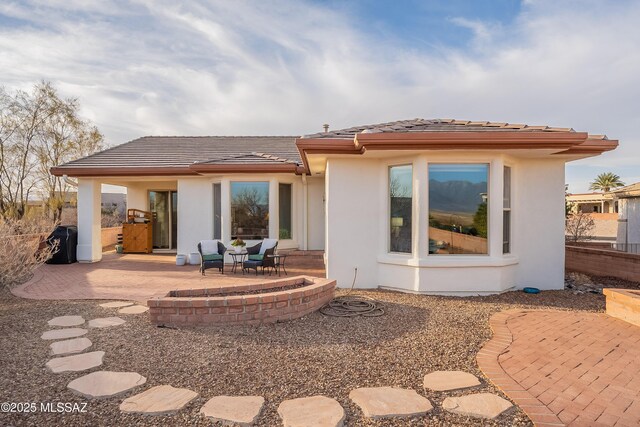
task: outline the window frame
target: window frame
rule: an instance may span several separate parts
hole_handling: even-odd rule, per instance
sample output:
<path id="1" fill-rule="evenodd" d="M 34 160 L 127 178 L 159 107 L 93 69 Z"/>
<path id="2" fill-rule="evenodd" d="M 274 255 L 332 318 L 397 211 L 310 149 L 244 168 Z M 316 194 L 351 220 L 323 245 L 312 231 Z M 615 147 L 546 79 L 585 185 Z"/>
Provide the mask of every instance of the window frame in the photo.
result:
<path id="1" fill-rule="evenodd" d="M 503 223 L 502 226 L 502 255 L 510 255 L 512 252 L 512 238 L 513 234 L 512 231 L 513 217 L 512 213 L 513 207 L 513 170 L 512 166 L 508 164 L 503 164 L 503 204 L 502 209 L 503 213 L 502 218 Z M 506 182 L 506 171 L 509 171 L 508 207 L 505 207 L 506 198 L 505 197 L 506 190 L 505 186 Z M 505 241 L 505 215 L 508 211 L 508 218 L 509 222 L 507 227 L 508 233 L 507 239 Z M 505 245 L 507 249 L 505 250 Z"/>
<path id="2" fill-rule="evenodd" d="M 295 186 L 292 182 L 278 180 L 278 230 L 278 240 L 294 240 L 295 233 L 294 231 L 295 227 L 294 225 L 295 221 L 294 214 L 294 200 L 295 194 L 294 190 Z M 289 217 L 290 215 L 290 234 L 288 238 L 284 239 L 279 236 L 282 230 L 282 224 L 281 220 L 282 216 L 282 210 L 280 192 L 280 188 L 284 185 L 289 186 L 290 190 Z M 271 212 L 268 214 L 271 215 Z"/>
<path id="3" fill-rule="evenodd" d="M 270 229 L 271 221 L 271 202 L 270 204 L 271 181 L 267 180 L 245 179 L 238 179 L 234 180 L 229 180 L 229 220 L 230 228 L 229 233 L 231 239 L 235 241 L 233 231 L 234 227 L 233 190 L 233 184 L 266 184 L 267 191 L 266 195 L 267 217 L 267 222 L 266 226 L 267 234 L 266 236 L 258 239 L 244 237 L 243 240 L 259 240 L 271 237 Z M 239 238 L 237 234 L 236 232 L 236 238 Z"/>
<path id="4" fill-rule="evenodd" d="M 431 165 L 485 165 L 487 168 L 487 203 L 487 234 L 486 253 L 440 254 L 433 254 L 429 253 L 428 248 L 426 254 L 421 254 L 421 256 L 442 259 L 452 257 L 458 259 L 462 257 L 491 257 L 492 228 L 490 228 L 491 220 L 492 190 L 491 192 L 492 176 L 492 170 L 494 163 L 493 159 L 454 161 L 449 160 L 435 161 L 429 161 L 427 158 L 426 182 L 430 183 L 430 169 Z M 426 213 L 427 229 L 427 248 L 430 237 L 429 232 L 429 215 L 431 211 L 430 201 L 431 195 L 431 188 L 428 184 L 426 195 L 429 207 Z M 422 235 L 418 238 L 424 238 Z M 422 219 L 422 212 L 420 214 Z"/>
<path id="5" fill-rule="evenodd" d="M 414 231 L 415 223 L 414 219 L 415 201 L 415 167 L 413 162 L 402 162 L 400 163 L 392 163 L 386 165 L 387 172 L 386 181 L 387 185 L 386 198 L 387 207 L 386 212 L 387 212 L 386 219 L 386 237 L 387 243 L 386 245 L 387 253 L 396 255 L 409 256 L 413 256 L 414 250 L 414 241 L 415 235 Z M 395 167 L 402 167 L 407 166 L 411 167 L 411 242 L 410 246 L 411 248 L 409 252 L 400 252 L 391 250 L 391 169 Z"/>

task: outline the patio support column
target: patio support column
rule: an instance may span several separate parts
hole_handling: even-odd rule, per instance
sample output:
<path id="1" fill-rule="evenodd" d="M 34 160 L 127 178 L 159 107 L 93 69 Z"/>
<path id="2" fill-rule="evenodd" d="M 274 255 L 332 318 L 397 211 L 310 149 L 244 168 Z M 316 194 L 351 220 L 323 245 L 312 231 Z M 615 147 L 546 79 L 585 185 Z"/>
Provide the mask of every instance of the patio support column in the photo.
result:
<path id="1" fill-rule="evenodd" d="M 279 184 L 277 179 L 271 178 L 269 182 L 269 237 L 275 239 L 279 239 Z"/>
<path id="2" fill-rule="evenodd" d="M 79 262 L 96 262 L 101 260 L 102 256 L 101 227 L 101 184 L 98 180 L 79 178 L 78 183 L 77 205 L 78 227 L 78 237 L 77 258 Z"/>
<path id="3" fill-rule="evenodd" d="M 502 250 L 503 242 L 502 238 L 503 228 L 503 196 L 504 174 L 504 161 L 501 159 L 491 161 L 490 166 L 488 196 L 488 249 L 489 255 L 495 257 L 502 256 Z"/>

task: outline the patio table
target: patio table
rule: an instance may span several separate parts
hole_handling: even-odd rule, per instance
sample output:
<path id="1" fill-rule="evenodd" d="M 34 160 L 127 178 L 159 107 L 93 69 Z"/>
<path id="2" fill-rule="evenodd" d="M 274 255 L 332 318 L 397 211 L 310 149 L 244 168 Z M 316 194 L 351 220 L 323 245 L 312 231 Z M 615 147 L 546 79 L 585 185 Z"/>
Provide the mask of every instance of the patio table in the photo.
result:
<path id="1" fill-rule="evenodd" d="M 232 258 L 233 264 L 231 272 L 235 274 L 236 272 L 237 266 L 240 265 L 242 272 L 243 276 L 244 274 L 244 268 L 242 268 L 242 265 L 244 261 L 248 255 L 247 251 L 240 252 L 230 251 L 228 253 Z"/>

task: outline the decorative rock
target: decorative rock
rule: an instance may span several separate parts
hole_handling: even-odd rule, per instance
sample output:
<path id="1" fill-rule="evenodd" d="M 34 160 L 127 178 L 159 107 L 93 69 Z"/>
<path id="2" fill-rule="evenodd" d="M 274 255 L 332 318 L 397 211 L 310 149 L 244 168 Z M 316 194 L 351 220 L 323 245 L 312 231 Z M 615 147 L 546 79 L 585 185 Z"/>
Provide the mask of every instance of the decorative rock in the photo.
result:
<path id="1" fill-rule="evenodd" d="M 107 308 L 118 308 L 130 306 L 134 304 L 133 302 L 117 301 L 113 302 L 111 302 L 100 304 L 100 307 Z"/>
<path id="2" fill-rule="evenodd" d="M 132 305 L 134 306 L 130 306 L 123 308 L 121 308 L 118 312 L 118 313 L 125 314 L 140 314 L 145 312 L 149 310 L 149 308 L 145 306 L 139 305 Z"/>
<path id="3" fill-rule="evenodd" d="M 53 330 L 47 331 L 42 334 L 41 338 L 45 340 L 50 340 L 65 339 L 72 338 L 84 335 L 89 331 L 87 329 L 79 328 L 68 328 L 64 329 Z"/>
<path id="4" fill-rule="evenodd" d="M 105 352 L 103 351 L 96 351 L 77 355 L 56 358 L 52 359 L 46 363 L 47 368 L 53 373 L 57 373 L 73 371 L 80 371 L 100 366 L 102 363 Z"/>
<path id="5" fill-rule="evenodd" d="M 139 394 L 130 397 L 124 400 L 120 405 L 120 411 L 130 413 L 139 413 L 147 415 L 161 415 L 175 412 L 183 408 L 190 402 L 198 397 L 198 393 L 184 388 L 175 388 L 169 385 L 160 385 L 147 390 Z"/>
<path id="6" fill-rule="evenodd" d="M 70 354 L 79 353 L 90 347 L 92 343 L 89 339 L 84 337 L 82 338 L 76 338 L 68 340 L 62 341 L 58 341 L 50 344 L 51 352 L 54 355 Z"/>
<path id="7" fill-rule="evenodd" d="M 466 388 L 480 385 L 480 382 L 477 377 L 469 373 L 461 371 L 435 371 L 424 376 L 424 388 L 436 391 L 446 391 Z"/>
<path id="8" fill-rule="evenodd" d="M 323 396 L 312 396 L 314 397 L 301 398 L 283 401 L 279 406 L 277 411 L 281 418 L 285 427 L 342 427 L 344 422 L 345 414 L 344 410 L 336 400 Z"/>
<path id="9" fill-rule="evenodd" d="M 480 418 L 492 419 L 513 406 L 510 402 L 500 397 L 490 393 L 481 393 L 455 397 L 447 397 L 443 402 L 442 407 L 447 411 L 462 415 Z"/>
<path id="10" fill-rule="evenodd" d="M 81 316 L 59 316 L 61 317 L 56 317 L 48 321 L 48 325 L 53 326 L 68 327 L 81 325 L 85 323 L 85 319 Z"/>
<path id="11" fill-rule="evenodd" d="M 88 326 L 92 328 L 100 328 L 120 325 L 125 323 L 126 321 L 118 317 L 109 317 L 107 318 L 101 318 L 93 319 L 88 322 Z"/>
<path id="12" fill-rule="evenodd" d="M 374 418 L 409 417 L 423 415 L 434 409 L 429 400 L 419 395 L 413 390 L 388 387 L 378 387 L 374 388 L 361 388 L 350 391 L 349 398 L 362 409 L 365 417 Z"/>
<path id="13" fill-rule="evenodd" d="M 262 410 L 264 403 L 264 398 L 260 396 L 216 396 L 206 402 L 200 411 L 201 414 L 215 422 L 222 422 L 223 425 L 238 425 L 244 427 L 252 426 L 256 421 Z"/>
<path id="14" fill-rule="evenodd" d="M 145 383 L 146 378 L 137 373 L 129 372 L 97 371 L 78 378 L 70 382 L 67 387 L 71 390 L 87 398 L 103 398 L 117 396 Z"/>

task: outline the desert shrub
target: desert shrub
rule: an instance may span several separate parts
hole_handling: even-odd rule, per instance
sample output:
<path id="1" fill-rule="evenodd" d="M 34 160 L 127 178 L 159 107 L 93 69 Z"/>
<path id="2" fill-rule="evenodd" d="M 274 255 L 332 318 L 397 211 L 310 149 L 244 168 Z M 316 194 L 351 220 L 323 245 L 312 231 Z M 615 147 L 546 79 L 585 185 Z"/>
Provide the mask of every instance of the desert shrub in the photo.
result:
<path id="1" fill-rule="evenodd" d="M 586 213 L 579 212 L 574 214 L 570 214 L 567 218 L 565 224 L 565 240 L 568 242 L 574 242 L 585 241 L 593 239 L 593 231 L 595 227 L 595 223 L 591 215 Z"/>
<path id="2" fill-rule="evenodd" d="M 0 287 L 10 287 L 22 283 L 30 278 L 37 267 L 43 264 L 57 249 L 57 242 L 54 242 L 53 247 L 46 244 L 46 239 L 53 230 L 56 224 L 51 220 L 43 217 L 31 218 L 26 217 L 22 219 L 6 219 L 0 220 L 0 257 Z"/>

